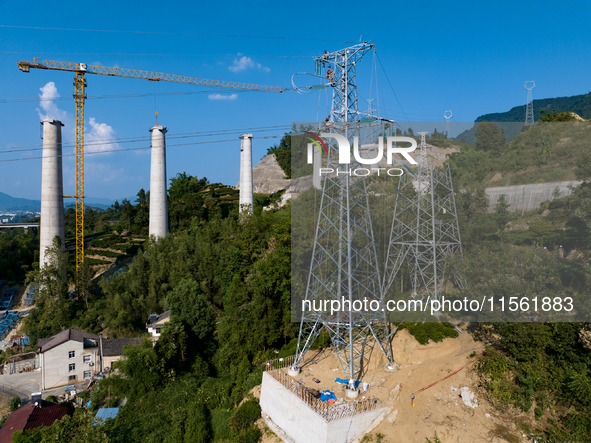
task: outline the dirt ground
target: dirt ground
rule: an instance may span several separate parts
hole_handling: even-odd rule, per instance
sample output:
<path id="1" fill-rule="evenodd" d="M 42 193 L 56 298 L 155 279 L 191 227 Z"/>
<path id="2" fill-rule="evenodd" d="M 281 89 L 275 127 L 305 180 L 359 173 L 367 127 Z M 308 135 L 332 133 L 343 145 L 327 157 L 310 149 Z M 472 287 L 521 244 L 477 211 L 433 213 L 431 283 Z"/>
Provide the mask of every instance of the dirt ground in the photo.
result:
<path id="1" fill-rule="evenodd" d="M 435 432 L 440 440 L 445 443 L 489 442 L 493 443 L 529 441 L 515 426 L 515 417 L 508 417 L 496 410 L 485 400 L 478 389 L 475 375 L 469 366 L 422 392 L 417 392 L 422 388 L 441 379 L 469 362 L 484 351 L 484 345 L 473 340 L 472 336 L 465 332 L 454 339 L 449 338 L 439 343 L 430 342 L 426 345 L 420 345 L 405 329 L 396 333 L 392 343 L 395 359 L 401 368 L 395 372 L 388 372 L 385 368 L 385 359 L 378 348 L 373 349 L 362 382 L 370 384 L 367 392 L 361 392 L 359 398 L 379 398 L 392 412 L 367 436 L 365 441 L 424 443 L 426 438 L 433 440 Z M 329 389 L 335 393 L 339 401 L 345 401 L 344 385 L 335 382 L 335 377 L 348 378 L 341 370 L 332 350 L 326 350 L 307 361 L 300 375 L 294 378 L 307 387 L 319 390 Z M 279 442 L 279 438 L 272 433 L 264 431 L 263 443 Z M 410 395 L 414 393 L 415 397 L 413 408 Z M 258 398 L 259 387 L 252 391 Z M 378 434 L 382 434 L 382 439 L 378 441 Z M 320 383 L 313 382 L 313 378 L 318 379 Z"/>
<path id="2" fill-rule="evenodd" d="M 0 392 L 0 419 L 4 417 L 6 415 L 10 414 L 10 401 L 11 401 L 13 397 L 9 395 L 2 392 Z"/>

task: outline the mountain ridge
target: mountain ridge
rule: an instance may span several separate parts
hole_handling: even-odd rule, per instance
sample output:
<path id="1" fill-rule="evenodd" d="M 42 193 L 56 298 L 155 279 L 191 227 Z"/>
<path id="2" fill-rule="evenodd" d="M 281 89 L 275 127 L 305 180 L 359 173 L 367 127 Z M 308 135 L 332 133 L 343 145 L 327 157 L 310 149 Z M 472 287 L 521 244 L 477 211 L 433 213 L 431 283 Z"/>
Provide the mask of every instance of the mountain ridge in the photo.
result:
<path id="1" fill-rule="evenodd" d="M 590 93 L 571 96 L 537 99 L 533 100 L 534 122 L 539 119 L 542 110 L 549 112 L 555 111 L 559 112 L 564 111 L 574 112 L 584 119 L 591 119 L 591 91 Z M 525 104 L 521 105 L 515 106 L 508 111 L 484 114 L 476 118 L 475 123 L 486 121 L 497 123 L 499 127 L 505 130 L 506 139 L 509 141 L 519 133 L 522 125 L 525 121 Z M 477 125 L 476 123 L 474 127 L 461 133 L 454 138 L 457 140 L 464 140 L 469 143 L 475 143 L 475 132 Z"/>

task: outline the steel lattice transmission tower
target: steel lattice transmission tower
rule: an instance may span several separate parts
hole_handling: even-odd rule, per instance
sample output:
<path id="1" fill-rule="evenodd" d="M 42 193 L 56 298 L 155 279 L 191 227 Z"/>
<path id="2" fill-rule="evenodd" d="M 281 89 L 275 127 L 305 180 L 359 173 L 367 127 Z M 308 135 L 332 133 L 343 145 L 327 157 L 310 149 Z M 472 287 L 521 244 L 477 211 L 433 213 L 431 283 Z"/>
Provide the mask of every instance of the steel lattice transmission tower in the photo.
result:
<path id="1" fill-rule="evenodd" d="M 418 157 L 418 170 L 416 175 L 405 174 L 400 177 L 386 263 L 383 288 L 383 293 L 387 295 L 403 265 L 407 264 L 412 284 L 413 296 L 421 295 L 421 299 L 439 299 L 444 281 L 444 259 L 461 251 L 461 241 L 450 169 L 449 165 L 442 170 L 435 170 L 432 161 L 428 161 L 427 150 L 431 146 L 426 143 L 426 133 L 422 131 Z M 455 279 L 462 286 L 461 279 Z"/>
<path id="2" fill-rule="evenodd" d="M 536 86 L 534 80 L 530 81 L 526 81 L 524 87 L 528 91 L 527 94 L 526 111 L 525 126 L 531 126 L 534 124 L 533 103 L 532 95 L 532 91 Z M 530 85 L 528 88 L 528 83 Z"/>
<path id="3" fill-rule="evenodd" d="M 446 120 L 446 136 L 449 140 L 451 137 L 451 118 L 453 118 L 453 115 L 452 110 L 447 110 L 445 111 L 444 112 L 444 117 Z"/>
<path id="4" fill-rule="evenodd" d="M 365 298 L 382 302 L 381 281 L 369 208 L 365 179 L 349 173 L 360 165 L 352 158 L 351 164 L 339 164 L 339 152 L 335 143 L 329 143 L 328 148 L 327 167 L 341 172 L 333 176 L 324 176 L 317 226 L 304 301 L 345 300 L 351 303 Z M 389 342 L 388 324 L 385 312 L 343 310 L 334 313 L 318 311 L 303 311 L 295 360 L 289 371 L 290 375 L 297 375 L 303 357 L 323 329 L 329 334 L 332 345 L 343 370 L 353 381 L 359 377 L 366 357 L 365 350 L 369 338 L 373 337 L 386 358 L 390 367 L 395 367 Z M 334 69 L 330 84 L 333 88 L 331 119 L 326 125 L 326 132 L 337 133 L 349 140 L 360 136 L 362 125 L 357 96 L 356 67 L 361 58 L 374 48 L 370 43 L 364 42 L 323 56 L 318 59 Z M 353 397 L 358 391 L 350 383 L 349 394 Z"/>

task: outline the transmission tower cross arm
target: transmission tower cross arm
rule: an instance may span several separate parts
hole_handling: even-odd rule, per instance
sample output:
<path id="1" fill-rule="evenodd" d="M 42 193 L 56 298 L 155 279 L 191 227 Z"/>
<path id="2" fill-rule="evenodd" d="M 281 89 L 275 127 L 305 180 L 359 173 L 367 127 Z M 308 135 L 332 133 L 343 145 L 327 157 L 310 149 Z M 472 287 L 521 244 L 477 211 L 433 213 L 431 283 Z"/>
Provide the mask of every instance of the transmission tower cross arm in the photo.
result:
<path id="1" fill-rule="evenodd" d="M 281 87 L 246 83 L 217 80 L 213 80 L 148 71 L 111 67 L 107 67 L 78 63 L 48 60 L 37 61 L 35 58 L 33 62 L 27 61 L 19 61 L 18 66 L 21 71 L 28 72 L 33 68 L 38 69 L 57 70 L 88 74 L 93 74 L 132 78 L 145 79 L 151 81 L 161 81 L 229 88 L 247 90 L 260 91 L 280 93 L 288 89 Z"/>

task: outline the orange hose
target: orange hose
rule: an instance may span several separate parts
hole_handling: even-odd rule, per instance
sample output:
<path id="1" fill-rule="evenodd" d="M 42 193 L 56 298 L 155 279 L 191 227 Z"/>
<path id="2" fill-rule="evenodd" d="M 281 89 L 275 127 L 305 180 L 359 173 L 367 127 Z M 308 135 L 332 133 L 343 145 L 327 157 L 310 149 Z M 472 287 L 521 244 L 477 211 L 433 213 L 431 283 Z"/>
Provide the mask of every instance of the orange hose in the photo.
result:
<path id="1" fill-rule="evenodd" d="M 476 357 L 472 360 L 459 368 L 441 379 L 430 384 L 422 388 L 415 392 L 417 393 L 421 392 L 448 378 L 455 374 L 464 368 L 480 358 L 485 355 L 488 351 L 484 351 L 482 354 Z M 495 346 L 490 349 L 494 349 L 498 346 Z M 413 394 L 415 393 L 414 391 Z"/>

